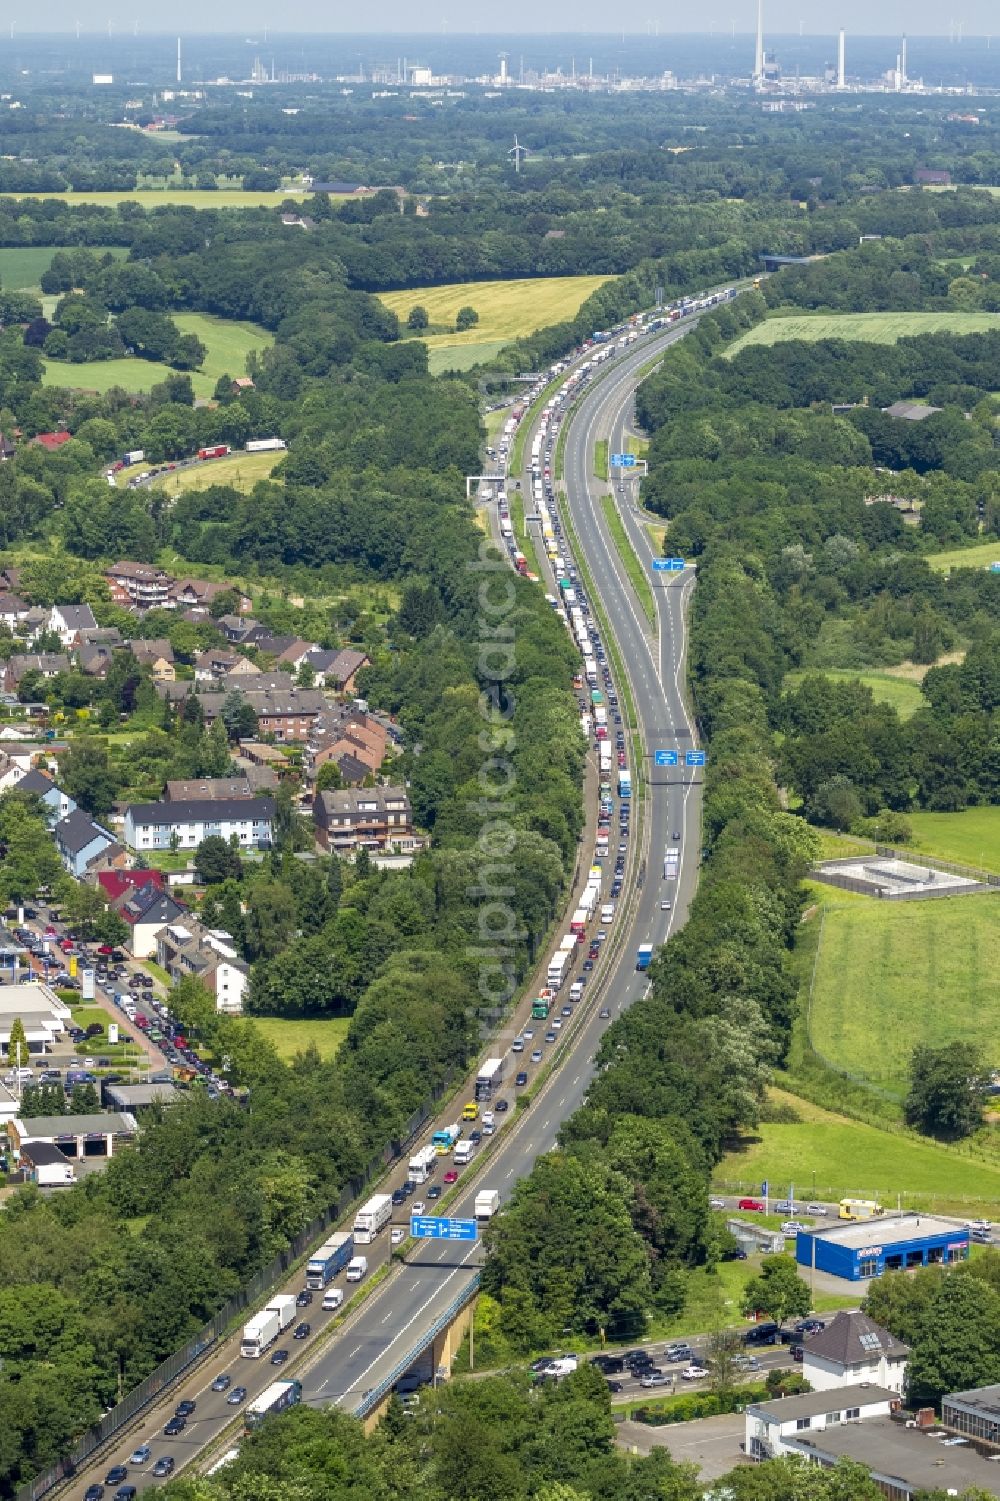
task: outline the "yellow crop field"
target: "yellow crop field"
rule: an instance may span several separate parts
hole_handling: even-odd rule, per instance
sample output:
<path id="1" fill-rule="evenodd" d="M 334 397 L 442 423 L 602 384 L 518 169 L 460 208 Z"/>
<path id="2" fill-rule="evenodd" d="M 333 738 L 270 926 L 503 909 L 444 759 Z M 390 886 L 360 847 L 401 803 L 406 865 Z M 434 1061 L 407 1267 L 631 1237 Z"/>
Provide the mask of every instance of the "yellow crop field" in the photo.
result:
<path id="1" fill-rule="evenodd" d="M 202 490 L 214 485 L 227 485 L 248 493 L 259 480 L 267 478 L 278 463 L 287 456 L 283 450 L 251 454 L 240 450 L 222 458 L 204 461 L 191 467 L 169 472 L 151 482 L 171 496 L 190 490 Z M 118 472 L 118 485 L 125 485 L 129 478 L 149 467 L 146 463 L 140 463 Z"/>
<path id="2" fill-rule="evenodd" d="M 78 206 L 113 206 L 121 202 L 138 204 L 147 210 L 159 207 L 181 205 L 197 209 L 218 208 L 278 207 L 285 198 L 301 201 L 306 195 L 303 189 L 283 189 L 279 191 L 246 191 L 242 189 L 220 189 L 216 190 L 163 188 L 98 192 L 90 191 L 39 192 L 1 195 L 7 197 L 56 200 Z"/>
<path id="3" fill-rule="evenodd" d="M 476 352 L 481 360 L 490 357 L 495 350 L 518 338 L 575 316 L 586 299 L 610 278 L 602 276 L 571 276 L 484 282 L 474 282 L 380 293 L 381 301 L 398 315 L 402 327 L 412 307 L 419 305 L 427 310 L 430 328 L 420 336 L 431 352 L 432 367 L 442 368 L 448 365 L 445 350 L 463 351 L 468 346 L 482 346 Z M 466 332 L 454 333 L 455 318 L 460 308 L 468 306 L 476 310 L 480 321 Z M 456 355 L 455 367 L 463 367 L 469 362 Z"/>

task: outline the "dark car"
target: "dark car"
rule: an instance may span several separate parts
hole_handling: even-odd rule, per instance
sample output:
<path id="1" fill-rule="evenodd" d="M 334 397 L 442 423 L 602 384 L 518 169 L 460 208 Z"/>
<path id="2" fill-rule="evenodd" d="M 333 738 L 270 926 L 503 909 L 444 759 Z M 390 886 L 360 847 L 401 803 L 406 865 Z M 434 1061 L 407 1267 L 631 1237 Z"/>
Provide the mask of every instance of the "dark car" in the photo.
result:
<path id="1" fill-rule="evenodd" d="M 404 1195 L 404 1199 L 413 1195 L 416 1187 L 416 1184 L 408 1180 L 402 1187 L 402 1191 Z"/>
<path id="2" fill-rule="evenodd" d="M 528 1076 L 526 1072 L 520 1070 L 515 1077 L 515 1087 L 522 1087 L 527 1085 L 528 1081 Z"/>
<path id="3" fill-rule="evenodd" d="M 247 1395 L 247 1388 L 239 1385 L 232 1389 L 226 1399 L 228 1405 L 237 1405 L 243 1402 Z"/>
<path id="4" fill-rule="evenodd" d="M 442 1193 L 442 1189 L 441 1185 L 432 1185 L 427 1190 L 427 1199 L 430 1201 L 434 1201 L 440 1198 Z"/>
<path id="5" fill-rule="evenodd" d="M 790 1354 L 794 1362 L 802 1362 L 804 1353 L 803 1346 L 800 1342 L 790 1347 Z"/>
<path id="6" fill-rule="evenodd" d="M 808 1318 L 796 1323 L 795 1328 L 795 1332 L 799 1334 L 814 1334 L 822 1331 L 825 1327 L 825 1321 L 814 1318 Z"/>
<path id="7" fill-rule="evenodd" d="M 128 1474 L 127 1467 L 119 1464 L 110 1468 L 105 1477 L 105 1484 L 109 1486 L 115 1486 L 119 1485 L 127 1479 Z"/>
<path id="8" fill-rule="evenodd" d="M 302 1322 L 296 1326 L 292 1337 L 297 1340 L 301 1340 L 307 1338 L 311 1331 L 311 1325 L 307 1322 Z"/>
<path id="9" fill-rule="evenodd" d="M 622 1392 L 624 1388 L 622 1382 L 620 1381 L 608 1379 L 606 1383 L 609 1392 L 613 1394 Z"/>
<path id="10" fill-rule="evenodd" d="M 509 1102 L 505 1099 L 499 1099 L 494 1104 L 493 1108 L 496 1114 L 506 1113 L 509 1108 Z"/>
<path id="11" fill-rule="evenodd" d="M 775 1344 L 779 1330 L 777 1323 L 769 1320 L 756 1325 L 744 1334 L 743 1341 L 745 1345 Z"/>
<path id="12" fill-rule="evenodd" d="M 391 1196 L 393 1206 L 400 1206 L 405 1202 L 407 1195 L 402 1188 L 396 1188 Z"/>
<path id="13" fill-rule="evenodd" d="M 157 1477 L 164 1477 L 170 1475 L 173 1471 L 175 1467 L 175 1460 L 170 1456 L 163 1456 L 155 1462 L 152 1470 L 152 1474 Z"/>
<path id="14" fill-rule="evenodd" d="M 289 1351 L 283 1348 L 274 1351 L 270 1359 L 271 1365 L 280 1365 L 285 1363 L 289 1357 Z"/>
<path id="15" fill-rule="evenodd" d="M 163 1431 L 165 1436 L 171 1437 L 180 1434 L 186 1428 L 186 1417 L 174 1415 L 164 1427 Z"/>
<path id="16" fill-rule="evenodd" d="M 102 1501 L 104 1494 L 104 1486 L 100 1484 L 93 1484 L 85 1491 L 84 1501 Z"/>
<path id="17" fill-rule="evenodd" d="M 303 1289 L 297 1294 L 296 1301 L 296 1306 L 300 1308 L 308 1306 L 313 1302 L 313 1292 L 308 1289 Z"/>
<path id="18" fill-rule="evenodd" d="M 221 1374 L 211 1383 L 211 1390 L 217 1392 L 227 1391 L 231 1384 L 231 1376 L 227 1374 Z"/>
<path id="19" fill-rule="evenodd" d="M 117 1489 L 114 1497 L 114 1501 L 135 1501 L 137 1494 L 137 1489 L 135 1485 L 131 1484 L 125 1484 Z"/>
<path id="20" fill-rule="evenodd" d="M 186 1418 L 192 1414 L 196 1408 L 196 1401 L 191 1399 L 185 1399 L 180 1402 L 175 1410 L 175 1416 Z"/>

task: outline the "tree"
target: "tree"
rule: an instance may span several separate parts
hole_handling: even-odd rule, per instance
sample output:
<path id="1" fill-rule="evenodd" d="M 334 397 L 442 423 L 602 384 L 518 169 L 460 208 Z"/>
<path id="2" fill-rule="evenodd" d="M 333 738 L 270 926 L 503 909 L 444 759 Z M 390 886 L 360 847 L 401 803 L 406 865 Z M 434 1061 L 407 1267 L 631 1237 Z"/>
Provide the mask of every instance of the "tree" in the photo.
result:
<path id="1" fill-rule="evenodd" d="M 429 325 L 429 317 L 426 309 L 421 305 L 416 305 L 410 309 L 407 319 L 407 326 L 410 330 L 417 331 L 427 329 Z"/>
<path id="2" fill-rule="evenodd" d="M 808 1286 L 799 1275 L 795 1261 L 790 1255 L 782 1254 L 763 1258 L 760 1275 L 746 1283 L 741 1305 L 742 1312 L 748 1317 L 760 1312 L 781 1325 L 788 1317 L 806 1317 L 810 1308 L 810 1296 Z"/>
<path id="3" fill-rule="evenodd" d="M 989 1071 L 985 1069 L 980 1051 L 974 1044 L 957 1041 L 938 1047 L 920 1045 L 912 1052 L 909 1071 L 910 1085 L 904 1106 L 906 1122 L 926 1134 L 954 1140 L 970 1135 L 981 1126 L 983 1105 L 991 1082 Z"/>
<path id="4" fill-rule="evenodd" d="M 471 306 L 467 305 L 460 308 L 456 316 L 455 325 L 456 332 L 466 331 L 480 322 L 478 312 Z"/>
<path id="5" fill-rule="evenodd" d="M 26 1064 L 29 1054 L 27 1038 L 23 1022 L 19 1016 L 15 1016 L 11 1022 L 8 1046 L 8 1060 L 12 1065 L 22 1066 Z"/>
<path id="6" fill-rule="evenodd" d="M 317 793 L 327 790 L 339 790 L 344 786 L 342 773 L 337 762 L 331 759 L 323 763 L 316 778 L 315 789 Z"/>
<path id="7" fill-rule="evenodd" d="M 909 1395 L 914 1402 L 937 1404 L 943 1394 L 996 1383 L 1000 1378 L 1000 1295 L 963 1268 L 940 1279 L 930 1318 L 923 1322 L 913 1346 L 908 1371 Z"/>
<path id="8" fill-rule="evenodd" d="M 218 715 L 224 723 L 230 742 L 246 738 L 252 738 L 256 735 L 258 727 L 257 715 L 243 693 L 236 688 L 227 692 Z"/>
<path id="9" fill-rule="evenodd" d="M 198 880 L 206 885 L 219 885 L 229 879 L 240 881 L 243 873 L 242 863 L 238 851 L 219 835 L 210 835 L 201 841 L 195 853 L 195 867 Z"/>
<path id="10" fill-rule="evenodd" d="M 110 766 L 106 741 L 77 738 L 60 761 L 60 783 L 82 808 L 95 817 L 106 817 L 110 812 L 122 787 L 117 774 Z"/>

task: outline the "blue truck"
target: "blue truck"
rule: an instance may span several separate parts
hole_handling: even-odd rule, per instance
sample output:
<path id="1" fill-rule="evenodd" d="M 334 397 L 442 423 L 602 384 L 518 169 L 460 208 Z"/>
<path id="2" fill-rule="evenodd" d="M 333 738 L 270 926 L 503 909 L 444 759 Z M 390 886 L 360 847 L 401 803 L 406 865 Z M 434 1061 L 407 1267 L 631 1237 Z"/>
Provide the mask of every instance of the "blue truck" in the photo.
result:
<path id="1" fill-rule="evenodd" d="M 649 969 L 653 953 L 653 945 L 650 943 L 646 943 L 639 946 L 637 954 L 636 965 L 636 970 L 641 972 Z"/>
<path id="2" fill-rule="evenodd" d="M 354 1255 L 354 1240 L 351 1232 L 337 1232 L 315 1251 L 307 1263 L 305 1284 L 307 1289 L 318 1291 L 323 1290 L 339 1271 L 345 1268 Z"/>

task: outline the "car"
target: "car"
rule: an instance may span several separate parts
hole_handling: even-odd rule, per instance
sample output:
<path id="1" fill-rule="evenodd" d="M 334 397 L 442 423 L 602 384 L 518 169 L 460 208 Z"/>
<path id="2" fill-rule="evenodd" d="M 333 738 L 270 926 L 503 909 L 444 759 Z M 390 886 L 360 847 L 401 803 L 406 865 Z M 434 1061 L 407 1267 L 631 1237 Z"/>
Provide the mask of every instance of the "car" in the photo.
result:
<path id="1" fill-rule="evenodd" d="M 231 1376 L 227 1374 L 220 1374 L 211 1384 L 211 1390 L 217 1392 L 223 1392 L 229 1389 L 231 1385 Z"/>
<path id="2" fill-rule="evenodd" d="M 804 1357 L 803 1345 L 799 1343 L 790 1347 L 790 1354 L 794 1362 L 802 1362 Z"/>
<path id="3" fill-rule="evenodd" d="M 561 1015 L 565 1018 L 572 1016 L 573 1012 L 573 1008 L 571 1004 L 566 1004 L 561 1009 Z"/>
<path id="4" fill-rule="evenodd" d="M 811 1214 L 822 1216 L 826 1215 L 827 1211 L 824 1205 L 817 1203 L 811 1203 L 807 1205 L 807 1212 Z"/>
<path id="5" fill-rule="evenodd" d="M 744 1345 L 774 1345 L 777 1341 L 779 1333 L 779 1325 L 773 1321 L 763 1321 L 758 1323 L 744 1333 L 743 1338 Z"/>
<path id="6" fill-rule="evenodd" d="M 309 1289 L 303 1289 L 296 1295 L 296 1307 L 300 1308 L 309 1306 L 313 1301 L 313 1292 Z"/>
<path id="7" fill-rule="evenodd" d="M 530 1042 L 534 1037 L 534 1028 L 526 1028 L 522 1034 L 525 1041 Z"/>
<path id="8" fill-rule="evenodd" d="M 104 1496 L 104 1486 L 98 1483 L 95 1483 L 88 1487 L 85 1493 L 84 1501 L 101 1501 Z"/>
<path id="9" fill-rule="evenodd" d="M 796 1323 L 794 1327 L 796 1333 L 803 1334 L 815 1334 L 821 1332 L 826 1326 L 825 1321 L 815 1318 L 810 1317 Z"/>
<path id="10" fill-rule="evenodd" d="M 128 1464 L 132 1466 L 138 1466 L 143 1465 L 149 1460 L 151 1453 L 151 1447 L 147 1442 L 138 1446 L 129 1457 Z"/>
<path id="11" fill-rule="evenodd" d="M 544 1040 L 547 1044 L 555 1043 L 557 1039 L 557 1035 L 554 1031 L 550 1030 L 546 1032 Z"/>
<path id="12" fill-rule="evenodd" d="M 270 1360 L 271 1365 L 282 1365 L 289 1359 L 289 1351 L 285 1348 L 280 1348 L 272 1353 Z"/>
<path id="13" fill-rule="evenodd" d="M 726 1206 L 723 1199 L 716 1197 L 712 1197 L 709 1201 L 709 1205 L 710 1209 L 718 1211 L 725 1210 Z"/>
<path id="14" fill-rule="evenodd" d="M 126 1484 L 119 1487 L 115 1492 L 114 1501 L 135 1501 L 137 1494 L 137 1487 L 133 1484 Z"/>
<path id="15" fill-rule="evenodd" d="M 302 1340 L 307 1338 L 311 1332 L 311 1325 L 307 1322 L 301 1322 L 296 1327 L 293 1333 L 293 1338 L 297 1340 Z"/>
<path id="16" fill-rule="evenodd" d="M 585 960 L 584 959 L 582 967 L 583 971 L 588 973 L 592 971 L 594 967 L 594 961 L 589 958 Z"/>
<path id="17" fill-rule="evenodd" d="M 390 1246 L 401 1246 L 406 1238 L 406 1232 L 401 1225 L 394 1225 L 389 1234 L 389 1242 Z"/>
<path id="18" fill-rule="evenodd" d="M 174 1415 L 165 1425 L 163 1431 L 165 1436 L 172 1437 L 182 1433 L 186 1425 L 186 1417 Z"/>
<path id="19" fill-rule="evenodd" d="M 764 1212 L 764 1202 L 751 1198 L 741 1198 L 738 1202 L 738 1208 L 741 1210 L 757 1212 Z"/>
<path id="20" fill-rule="evenodd" d="M 531 1055 L 531 1062 L 536 1064 L 542 1062 L 542 1053 L 541 1049 L 534 1049 Z"/>
<path id="21" fill-rule="evenodd" d="M 474 1147 L 478 1147 L 483 1138 L 483 1133 L 480 1131 L 469 1131 L 469 1139 Z M 486 1116 L 484 1114 L 483 1119 L 483 1126 L 487 1124 Z M 430 1193 L 426 1196 L 430 1199 Z M 489 1111 L 485 1112 L 488 1116 Z"/>
<path id="22" fill-rule="evenodd" d="M 750 1355 L 735 1355 L 732 1362 L 735 1369 L 746 1371 L 756 1371 L 761 1368 L 760 1362 L 756 1356 Z"/>
<path id="23" fill-rule="evenodd" d="M 393 1205 L 399 1207 L 405 1203 L 407 1195 L 402 1188 L 397 1188 L 392 1192 L 391 1199 Z"/>
<path id="24" fill-rule="evenodd" d="M 404 1199 L 412 1196 L 415 1191 L 416 1184 L 408 1180 L 402 1187 Z"/>
<path id="25" fill-rule="evenodd" d="M 640 1386 L 645 1389 L 666 1385 L 671 1383 L 672 1378 L 663 1372 L 651 1369 L 640 1377 Z"/>
<path id="26" fill-rule="evenodd" d="M 695 1358 L 693 1349 L 688 1343 L 678 1342 L 667 1346 L 665 1354 L 669 1363 L 693 1362 Z"/>
<path id="27" fill-rule="evenodd" d="M 436 1184 L 427 1189 L 427 1195 L 428 1201 L 431 1202 L 438 1200 L 442 1194 L 442 1186 Z"/>
<path id="28" fill-rule="evenodd" d="M 127 1466 L 119 1464 L 111 1467 L 105 1477 L 105 1484 L 109 1486 L 117 1486 L 126 1480 L 128 1475 Z"/>
<path id="29" fill-rule="evenodd" d="M 175 1460 L 170 1456 L 162 1456 L 156 1462 L 153 1467 L 152 1474 L 157 1477 L 164 1477 L 170 1475 L 173 1471 L 175 1467 Z"/>
<path id="30" fill-rule="evenodd" d="M 622 1357 L 623 1365 L 631 1369 L 642 1367 L 651 1367 L 654 1363 L 648 1351 L 641 1349 L 626 1351 Z"/>
<path id="31" fill-rule="evenodd" d="M 619 1393 L 624 1389 L 621 1381 L 606 1379 L 606 1385 L 610 1393 L 614 1394 Z"/>
<path id="32" fill-rule="evenodd" d="M 443 1180 L 446 1185 L 454 1184 L 458 1178 L 458 1172 L 454 1169 L 450 1169 L 445 1172 Z"/>
<path id="33" fill-rule="evenodd" d="M 709 1374 L 707 1368 L 699 1364 L 693 1363 L 685 1368 L 681 1373 L 682 1380 L 691 1381 L 702 1379 Z"/>
<path id="34" fill-rule="evenodd" d="M 808 1228 L 799 1221 L 792 1219 L 783 1221 L 780 1228 L 783 1235 L 789 1238 L 796 1236 L 799 1231 Z"/>
<path id="35" fill-rule="evenodd" d="M 610 1009 L 605 1006 L 600 1009 L 599 1015 L 600 1019 L 609 1019 L 611 1015 Z"/>
<path id="36" fill-rule="evenodd" d="M 515 1053 L 523 1052 L 525 1044 L 523 1036 L 518 1036 L 513 1041 L 511 1045 L 511 1051 Z"/>
<path id="37" fill-rule="evenodd" d="M 793 1202 L 787 1199 L 776 1201 L 773 1206 L 773 1213 L 790 1215 L 795 1213 L 795 1206 Z"/>
<path id="38" fill-rule="evenodd" d="M 516 1075 L 514 1080 L 515 1086 L 519 1088 L 527 1085 L 528 1081 L 528 1074 L 524 1071 L 519 1071 Z"/>
<path id="39" fill-rule="evenodd" d="M 191 1399 L 185 1399 L 180 1402 L 175 1410 L 175 1417 L 187 1418 L 196 1410 L 196 1401 Z"/>
<path id="40" fill-rule="evenodd" d="M 506 1113 L 509 1108 L 509 1102 L 505 1099 L 500 1099 L 495 1102 L 494 1108 L 497 1114 L 501 1114 Z"/>
<path id="41" fill-rule="evenodd" d="M 411 1207 L 411 1215 L 424 1215 L 426 1207 L 423 1200 L 415 1200 Z"/>
<path id="42" fill-rule="evenodd" d="M 675 843 L 679 843 L 681 839 L 681 831 L 674 831 L 672 838 Z"/>

